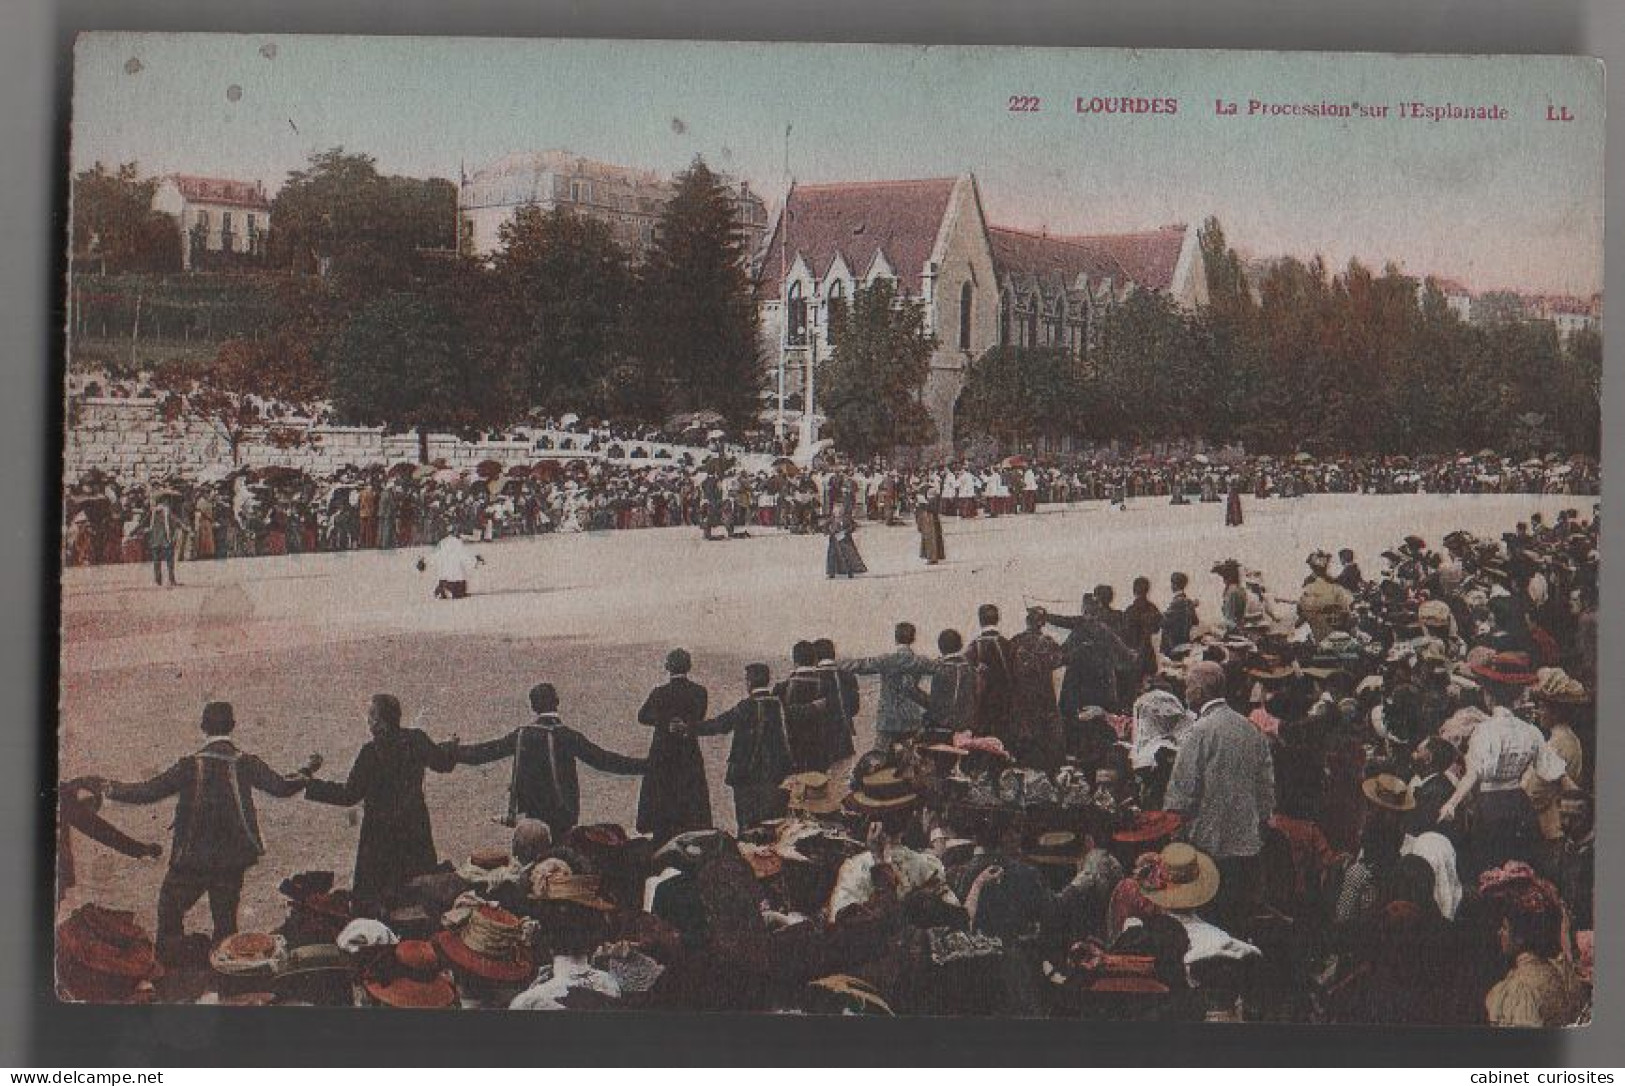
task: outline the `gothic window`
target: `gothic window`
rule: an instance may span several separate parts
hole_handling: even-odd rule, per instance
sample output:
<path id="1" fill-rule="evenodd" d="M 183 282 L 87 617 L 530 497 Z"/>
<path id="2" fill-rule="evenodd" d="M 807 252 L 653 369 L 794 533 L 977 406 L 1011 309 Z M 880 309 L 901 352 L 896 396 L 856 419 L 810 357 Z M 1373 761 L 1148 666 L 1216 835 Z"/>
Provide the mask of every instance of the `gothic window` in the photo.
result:
<path id="1" fill-rule="evenodd" d="M 828 304 L 826 314 L 826 340 L 833 347 L 837 342 L 840 328 L 846 317 L 847 306 L 844 290 L 844 284 L 837 280 L 830 285 Z"/>
<path id="2" fill-rule="evenodd" d="M 964 350 L 970 350 L 972 343 L 972 321 L 973 285 L 967 280 L 962 286 L 960 294 L 959 327 L 959 349 Z"/>
<path id="3" fill-rule="evenodd" d="M 788 297 L 787 318 L 787 331 L 789 345 L 805 345 L 807 334 L 807 302 L 803 295 L 801 284 L 797 282 L 791 284 Z"/>
<path id="4" fill-rule="evenodd" d="M 998 341 L 1001 346 L 1011 346 L 1012 326 L 1012 310 L 1014 306 L 1014 299 L 1010 294 L 1006 293 L 1000 296 L 999 315 L 999 326 Z"/>

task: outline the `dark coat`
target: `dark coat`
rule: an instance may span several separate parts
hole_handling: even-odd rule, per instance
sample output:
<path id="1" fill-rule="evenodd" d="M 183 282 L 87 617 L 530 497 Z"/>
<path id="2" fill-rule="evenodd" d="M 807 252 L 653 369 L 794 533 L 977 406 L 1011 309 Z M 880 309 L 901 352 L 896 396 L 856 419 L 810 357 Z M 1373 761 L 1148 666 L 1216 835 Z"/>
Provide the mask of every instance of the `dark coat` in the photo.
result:
<path id="1" fill-rule="evenodd" d="M 307 788 L 307 798 L 319 803 L 346 807 L 363 804 L 352 893 L 360 900 L 377 902 L 392 898 L 409 879 L 433 871 L 438 861 L 423 785 L 425 770 L 448 773 L 458 764 L 455 747 L 435 744 L 425 732 L 415 729 L 398 729 L 364 744 L 344 784 L 313 779 Z"/>
<path id="2" fill-rule="evenodd" d="M 708 700 L 706 689 L 683 676 L 675 676 L 667 683 L 652 690 L 638 714 L 638 723 L 654 729 L 637 814 L 638 831 L 653 834 L 659 844 L 678 833 L 689 830 L 709 828 L 712 823 L 707 778 L 696 730 L 705 719 Z M 673 729 L 674 723 L 685 726 L 684 735 Z"/>
<path id="3" fill-rule="evenodd" d="M 966 659 L 962 652 L 941 656 L 933 663 L 927 692 L 924 697 L 925 723 L 927 727 L 957 731 L 971 728 L 974 720 L 976 681 L 975 668 Z"/>
<path id="4" fill-rule="evenodd" d="M 1192 631 L 1197 623 L 1196 605 L 1182 592 L 1173 597 L 1163 614 L 1161 626 L 1161 637 L 1162 649 L 1165 653 L 1178 646 L 1189 643 Z"/>
<path id="5" fill-rule="evenodd" d="M 825 665 L 817 669 L 821 682 L 821 697 L 827 707 L 821 718 L 823 769 L 854 754 L 855 719 L 860 707 L 860 693 L 856 676 Z"/>
<path id="6" fill-rule="evenodd" d="M 1020 765 L 1052 771 L 1059 768 L 1065 754 L 1063 733 L 1055 694 L 1054 673 L 1065 661 L 1061 646 L 1042 632 L 1025 631 L 1011 640 L 1014 681 L 1013 707 L 1007 728 L 1000 736 Z"/>
<path id="7" fill-rule="evenodd" d="M 976 679 L 972 729 L 983 736 L 1003 734 L 1011 712 L 1014 689 L 1013 661 L 1009 641 L 995 631 L 984 631 L 966 647 L 964 655 L 973 668 Z"/>
<path id="8" fill-rule="evenodd" d="M 147 855 L 150 848 L 147 844 L 130 837 L 97 814 L 98 805 L 93 796 L 88 798 L 81 796 L 77 782 L 66 782 L 59 786 L 58 796 L 57 845 L 57 890 L 58 900 L 76 884 L 76 870 L 73 859 L 72 840 L 74 830 L 125 856 L 135 858 Z"/>
<path id="9" fill-rule="evenodd" d="M 644 773 L 648 761 L 605 751 L 562 722 L 557 714 L 541 714 L 532 723 L 520 726 L 504 737 L 458 748 L 456 756 L 459 765 L 481 765 L 513 757 L 507 817 L 511 824 L 522 818 L 534 818 L 547 823 L 558 840 L 578 823 L 580 815 L 580 792 L 577 765 L 578 760 L 605 773 L 628 775 Z"/>
<path id="10" fill-rule="evenodd" d="M 779 698 L 764 690 L 743 699 L 724 713 L 701 724 L 697 731 L 702 736 L 732 734 L 725 781 L 730 787 L 777 786 L 791 773 L 792 760 L 785 724 L 785 708 Z"/>
<path id="11" fill-rule="evenodd" d="M 1139 656 L 1103 622 L 1088 616 L 1069 616 L 1049 615 L 1048 623 L 1071 630 L 1062 648 L 1067 660 L 1059 698 L 1059 710 L 1064 721 L 1074 721 L 1082 708 L 1096 706 L 1114 710 L 1119 707 L 1118 675 L 1121 671 L 1136 664 Z"/>
<path id="12" fill-rule="evenodd" d="M 208 742 L 197 754 L 183 758 L 157 777 L 135 784 L 110 783 L 107 797 L 123 803 L 151 804 L 171 796 L 177 796 L 169 867 L 186 872 L 206 874 L 242 871 L 257 862 L 264 850 L 252 796 L 255 789 L 277 797 L 290 797 L 299 791 L 303 783 L 280 776 L 256 756 L 244 754 L 227 738 L 221 737 Z"/>
<path id="13" fill-rule="evenodd" d="M 830 707 L 823 704 L 824 682 L 821 674 L 812 668 L 799 668 L 775 687 L 774 692 L 787 709 L 787 731 L 794 772 L 824 771 L 830 763 L 824 760 L 824 734 L 823 715 Z M 818 711 L 806 712 L 806 707 L 819 705 Z"/>

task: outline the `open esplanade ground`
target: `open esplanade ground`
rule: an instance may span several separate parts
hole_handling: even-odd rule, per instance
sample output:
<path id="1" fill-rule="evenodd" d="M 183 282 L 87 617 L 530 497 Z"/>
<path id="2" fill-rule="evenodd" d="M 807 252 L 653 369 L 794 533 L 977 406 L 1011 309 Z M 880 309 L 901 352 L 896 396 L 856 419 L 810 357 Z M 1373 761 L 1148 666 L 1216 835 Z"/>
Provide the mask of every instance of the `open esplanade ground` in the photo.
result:
<path id="1" fill-rule="evenodd" d="M 1169 506 L 1165 499 L 1139 499 L 1120 515 L 1095 502 L 1019 517 L 945 521 L 949 562 L 929 570 L 918 560 L 915 530 L 864 525 L 857 539 L 872 573 L 851 582 L 823 578 L 824 539 L 759 530 L 752 539 L 705 544 L 694 529 L 623 531 L 511 541 L 477 548 L 486 558 L 466 601 L 433 601 L 431 576 L 414 570 L 421 549 L 181 564 L 179 589 L 154 589 L 149 565 L 69 569 L 62 590 L 61 779 L 89 773 L 130 781 L 157 772 L 201 744 L 197 721 L 207 699 L 235 703 L 240 745 L 289 773 L 318 751 L 326 760 L 323 776 L 343 775 L 366 736 L 367 696 L 388 691 L 401 697 L 407 719 L 436 738 L 490 739 L 526 719 L 528 686 L 544 679 L 559 686 L 565 719 L 608 748 L 642 755 L 650 735 L 634 719 L 669 647 L 687 646 L 715 713 L 742 696 L 742 666 L 761 658 L 783 673 L 793 640 L 829 635 L 848 656 L 884 651 L 896 620 L 913 621 L 928 652 L 944 626 L 973 635 L 976 604 L 1000 604 L 1007 634 L 1019 631 L 1024 603 L 1035 599 L 1072 613 L 1083 590 L 1109 582 L 1126 605 L 1133 576 L 1147 574 L 1164 602 L 1171 570 L 1187 571 L 1205 618 L 1217 617 L 1219 583 L 1208 568 L 1227 555 L 1263 572 L 1273 593 L 1295 597 L 1309 550 L 1352 547 L 1369 577 L 1383 568 L 1378 553 L 1414 531 L 1432 544 L 1455 527 L 1494 538 L 1534 512 L 1591 507 L 1588 496 L 1325 496 L 1245 502 L 1247 525 L 1226 530 L 1222 505 Z M 359 812 L 263 798 L 258 807 L 269 854 L 245 882 L 243 929 L 275 927 L 284 915 L 275 887 L 283 874 L 331 868 L 348 884 Z M 506 831 L 489 820 L 504 809 L 508 764 L 430 776 L 427 786 L 440 856 L 459 860 L 476 847 L 505 844 Z M 75 842 L 81 882 L 73 898 L 134 909 L 150 928 L 163 861 L 128 861 L 91 842 Z M 583 820 L 631 823 L 638 781 L 583 771 Z M 108 804 L 108 817 L 133 835 L 169 845 L 170 804 L 136 808 Z M 732 808 L 721 780 L 727 739 L 704 740 L 717 824 L 731 827 Z M 872 687 L 867 687 L 859 744 L 872 720 Z"/>

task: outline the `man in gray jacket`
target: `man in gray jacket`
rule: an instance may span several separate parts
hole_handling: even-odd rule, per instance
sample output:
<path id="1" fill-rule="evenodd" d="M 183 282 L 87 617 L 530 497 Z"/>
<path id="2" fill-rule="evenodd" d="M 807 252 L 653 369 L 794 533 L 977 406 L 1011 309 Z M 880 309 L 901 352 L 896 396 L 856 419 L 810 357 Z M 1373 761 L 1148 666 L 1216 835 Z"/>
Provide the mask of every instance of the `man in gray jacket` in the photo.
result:
<path id="1" fill-rule="evenodd" d="M 1228 928 L 1247 920 L 1262 891 L 1263 828 L 1275 809 L 1274 771 L 1268 741 L 1257 727 L 1227 704 L 1224 697 L 1227 681 L 1223 668 L 1210 660 L 1192 664 L 1186 675 L 1186 704 L 1197 715 L 1180 746 L 1165 794 L 1164 808 L 1184 815 L 1184 840 L 1213 858 L 1220 871 L 1220 886 L 1212 908 L 1220 925 Z"/>
<path id="2" fill-rule="evenodd" d="M 874 749 L 885 752 L 894 743 L 920 729 L 924 718 L 924 708 L 919 704 L 917 682 L 920 677 L 932 673 L 932 661 L 916 654 L 913 647 L 917 631 L 912 623 L 901 622 L 896 625 L 894 633 L 896 648 L 888 654 L 838 661 L 837 670 L 857 675 L 880 675 L 880 694 L 877 708 Z"/>

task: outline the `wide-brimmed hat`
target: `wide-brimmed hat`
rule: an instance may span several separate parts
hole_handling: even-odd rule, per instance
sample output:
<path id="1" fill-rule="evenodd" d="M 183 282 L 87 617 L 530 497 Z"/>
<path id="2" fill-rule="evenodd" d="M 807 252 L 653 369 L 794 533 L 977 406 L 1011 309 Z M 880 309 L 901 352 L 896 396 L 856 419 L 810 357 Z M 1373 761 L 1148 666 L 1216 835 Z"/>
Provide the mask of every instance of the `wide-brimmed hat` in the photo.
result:
<path id="1" fill-rule="evenodd" d="M 275 969 L 274 979 L 279 983 L 299 977 L 316 974 L 337 973 L 350 974 L 355 966 L 349 956 L 335 944 L 320 943 L 291 948 Z"/>
<path id="2" fill-rule="evenodd" d="M 1230 559 L 1225 559 L 1215 563 L 1211 568 L 1211 572 L 1215 574 L 1221 574 L 1227 572 L 1239 573 L 1241 569 L 1241 565 L 1238 560 L 1232 558 Z"/>
<path id="3" fill-rule="evenodd" d="M 135 921 L 133 912 L 112 910 L 88 903 L 77 910 L 57 928 L 57 980 L 69 998 L 97 1002 L 121 1001 L 129 998 L 141 983 L 155 979 L 162 971 L 158 963 L 153 942 Z"/>
<path id="4" fill-rule="evenodd" d="M 576 905 L 601 912 L 612 912 L 618 907 L 602 895 L 602 877 L 597 875 L 569 874 L 546 872 L 531 881 L 531 896 L 535 901 L 540 902 Z"/>
<path id="5" fill-rule="evenodd" d="M 849 792 L 845 782 L 833 778 L 825 773 L 813 771 L 795 774 L 787 778 L 780 786 L 789 793 L 788 806 L 792 809 L 814 814 L 830 814 L 840 809 Z"/>
<path id="6" fill-rule="evenodd" d="M 1452 613 L 1448 604 L 1444 600 L 1428 599 L 1419 604 L 1417 610 L 1417 620 L 1422 626 L 1437 628 L 1450 626 Z"/>
<path id="7" fill-rule="evenodd" d="M 510 856 L 507 850 L 499 848 L 481 848 L 474 850 L 470 853 L 468 862 L 471 866 L 484 871 L 493 871 L 507 866 L 510 861 Z"/>
<path id="8" fill-rule="evenodd" d="M 529 979 L 534 969 L 531 954 L 524 941 L 522 922 L 510 912 L 493 905 L 481 905 L 471 911 L 460 929 L 437 932 L 433 940 L 434 946 L 452 966 L 480 979 L 500 984 L 513 984 Z"/>
<path id="9" fill-rule="evenodd" d="M 1142 845 L 1170 838 L 1183 826 L 1183 817 L 1177 812 L 1161 810 L 1148 810 L 1137 813 L 1131 822 L 1115 830 L 1112 835 L 1113 840 L 1120 843 Z"/>
<path id="10" fill-rule="evenodd" d="M 1160 908 L 1175 910 L 1195 909 L 1211 901 L 1218 891 L 1220 880 L 1219 872 L 1212 858 L 1187 843 L 1175 842 L 1160 850 L 1155 864 L 1149 864 L 1138 871 L 1141 893 Z"/>
<path id="11" fill-rule="evenodd" d="M 1399 777 L 1391 774 L 1379 774 L 1365 780 L 1362 784 L 1362 790 L 1367 800 L 1381 808 L 1394 811 L 1409 811 L 1414 809 L 1416 805 L 1415 795 L 1409 785 Z"/>
<path id="12" fill-rule="evenodd" d="M 1026 851 L 1026 858 L 1033 863 L 1062 866 L 1075 866 L 1090 851 L 1088 838 L 1071 831 L 1058 830 L 1039 834 Z"/>
<path id="13" fill-rule="evenodd" d="M 899 810 L 918 801 L 919 795 L 912 783 L 905 779 L 893 768 L 886 767 L 860 778 L 858 789 L 848 795 L 845 802 L 848 809 L 865 814 Z"/>
<path id="14" fill-rule="evenodd" d="M 1538 678 L 1534 670 L 1528 653 L 1519 651 L 1501 651 L 1493 654 L 1487 662 L 1473 664 L 1470 669 L 1475 677 L 1497 683 L 1527 686 L 1536 683 Z"/>
<path id="15" fill-rule="evenodd" d="M 890 1016 L 894 1013 L 888 1003 L 872 985 L 860 978 L 846 974 L 835 974 L 810 981 L 809 986 L 852 1000 L 853 1009 L 861 1013 L 880 1013 Z"/>
<path id="16" fill-rule="evenodd" d="M 386 1006 L 409 1009 L 448 1008 L 458 1001 L 457 989 L 443 970 L 434 945 L 424 941 L 410 940 L 398 944 L 387 954 L 375 961 L 362 980 L 362 986 L 371 997 Z"/>
<path id="17" fill-rule="evenodd" d="M 1590 696 L 1584 684 L 1568 675 L 1562 668 L 1541 668 L 1536 672 L 1537 678 L 1530 691 L 1532 697 L 1543 701 L 1566 704 L 1583 704 L 1590 701 Z"/>
<path id="18" fill-rule="evenodd" d="M 231 977 L 270 976 L 288 954 L 286 940 L 280 935 L 258 932 L 238 932 L 221 939 L 211 950 L 209 956 L 210 965 L 218 973 Z"/>

